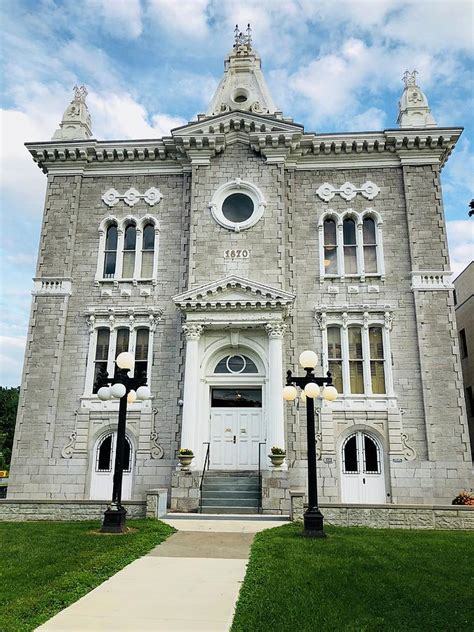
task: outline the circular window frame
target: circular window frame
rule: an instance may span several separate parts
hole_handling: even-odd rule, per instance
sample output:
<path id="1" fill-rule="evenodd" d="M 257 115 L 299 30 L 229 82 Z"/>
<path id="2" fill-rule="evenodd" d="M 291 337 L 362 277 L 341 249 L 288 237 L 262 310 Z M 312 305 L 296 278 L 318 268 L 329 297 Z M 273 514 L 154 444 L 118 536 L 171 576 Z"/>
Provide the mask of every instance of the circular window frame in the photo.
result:
<path id="1" fill-rule="evenodd" d="M 261 218 L 264 212 L 266 205 L 266 201 L 261 191 L 253 183 L 237 178 L 220 186 L 215 192 L 210 202 L 209 206 L 212 215 L 215 221 L 224 228 L 238 232 L 248 229 L 255 225 Z M 254 210 L 250 217 L 241 222 L 234 222 L 225 217 L 222 208 L 224 201 L 231 195 L 237 193 L 242 193 L 248 196 L 252 201 L 254 206 Z"/>

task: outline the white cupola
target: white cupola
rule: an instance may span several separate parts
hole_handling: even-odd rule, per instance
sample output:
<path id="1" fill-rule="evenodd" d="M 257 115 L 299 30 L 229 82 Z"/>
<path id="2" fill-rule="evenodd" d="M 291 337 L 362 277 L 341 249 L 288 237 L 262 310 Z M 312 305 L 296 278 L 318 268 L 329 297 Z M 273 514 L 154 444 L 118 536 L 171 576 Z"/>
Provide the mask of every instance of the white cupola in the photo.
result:
<path id="1" fill-rule="evenodd" d="M 91 117 L 85 100 L 88 93 L 85 86 L 75 86 L 73 99 L 65 111 L 61 122 L 58 128 L 53 135 L 52 140 L 64 141 L 81 140 L 86 140 L 92 136 L 91 123 Z"/>
<path id="2" fill-rule="evenodd" d="M 215 93 L 207 112 L 207 116 L 211 116 L 237 110 L 254 112 L 260 114 L 274 114 L 276 109 L 261 71 L 261 60 L 256 50 L 252 47 L 251 30 L 249 24 L 245 34 L 239 31 L 238 24 L 235 28 L 235 42 L 232 50 L 225 60 L 224 74 Z"/>
<path id="3" fill-rule="evenodd" d="M 427 98 L 416 82 L 416 76 L 417 72 L 415 69 L 410 73 L 407 69 L 403 76 L 405 88 L 399 102 L 399 113 L 397 121 L 401 128 L 436 127 L 436 122 L 429 107 Z"/>

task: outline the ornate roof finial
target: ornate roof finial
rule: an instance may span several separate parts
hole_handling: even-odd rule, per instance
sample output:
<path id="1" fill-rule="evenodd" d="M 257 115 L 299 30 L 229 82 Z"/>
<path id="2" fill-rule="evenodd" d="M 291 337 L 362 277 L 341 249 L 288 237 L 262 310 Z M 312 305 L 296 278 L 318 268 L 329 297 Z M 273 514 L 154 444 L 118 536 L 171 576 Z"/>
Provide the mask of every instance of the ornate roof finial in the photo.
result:
<path id="1" fill-rule="evenodd" d="M 411 73 L 407 70 L 406 70 L 402 78 L 406 89 L 409 86 L 416 86 L 416 75 L 419 74 L 417 70 L 413 70 Z"/>
<path id="2" fill-rule="evenodd" d="M 411 71 L 406 70 L 402 77 L 404 84 L 404 91 L 399 102 L 399 113 L 397 121 L 400 127 L 404 128 L 411 127 L 431 127 L 436 126 L 436 122 L 432 115 L 429 107 L 427 98 L 417 83 L 416 76 L 419 73 L 415 70 Z"/>
<path id="3" fill-rule="evenodd" d="M 92 136 L 91 125 L 91 117 L 86 104 L 87 90 L 84 85 L 80 86 L 75 85 L 73 89 L 74 93 L 73 99 L 63 114 L 62 120 L 59 127 L 54 134 L 52 140 L 64 141 L 75 140 L 86 140 Z"/>
<path id="4" fill-rule="evenodd" d="M 250 24 L 247 25 L 246 34 L 240 31 L 238 25 L 237 23 L 234 32 L 234 47 L 236 54 L 241 55 L 247 54 L 251 51 L 252 47 L 251 29 Z"/>

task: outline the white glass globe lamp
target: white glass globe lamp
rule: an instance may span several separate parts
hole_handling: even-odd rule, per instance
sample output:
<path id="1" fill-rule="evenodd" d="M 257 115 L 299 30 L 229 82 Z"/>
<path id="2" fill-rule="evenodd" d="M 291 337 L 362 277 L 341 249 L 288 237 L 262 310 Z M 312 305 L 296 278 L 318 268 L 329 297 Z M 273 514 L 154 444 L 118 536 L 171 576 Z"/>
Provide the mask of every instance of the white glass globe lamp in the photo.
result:
<path id="1" fill-rule="evenodd" d="M 116 383 L 111 386 L 110 390 L 112 397 L 121 399 L 125 394 L 126 392 L 126 386 L 120 383 Z"/>
<path id="2" fill-rule="evenodd" d="M 305 350 L 300 354 L 299 359 L 300 364 L 304 369 L 309 368 L 314 369 L 318 362 L 318 357 L 316 353 L 310 350 Z"/>
<path id="3" fill-rule="evenodd" d="M 304 391 L 307 397 L 314 398 L 315 398 L 319 397 L 320 393 L 320 388 L 316 383 L 312 382 L 311 382 L 307 384 L 306 385 Z"/>
<path id="4" fill-rule="evenodd" d="M 334 401 L 337 399 L 338 395 L 337 389 L 333 386 L 326 386 L 323 390 L 322 394 L 322 398 L 328 401 Z"/>
<path id="5" fill-rule="evenodd" d="M 136 397 L 137 399 L 142 401 L 147 400 L 151 398 L 151 392 L 148 386 L 141 386 L 137 389 L 136 393 Z"/>
<path id="6" fill-rule="evenodd" d="M 134 364 L 134 355 L 129 352 L 122 352 L 117 356 L 116 361 L 117 366 L 122 369 L 127 369 L 129 370 L 133 368 Z"/>
<path id="7" fill-rule="evenodd" d="M 101 401 L 107 401 L 111 399 L 111 391 L 110 387 L 104 386 L 99 389 L 97 393 L 98 397 Z"/>
<path id="8" fill-rule="evenodd" d="M 127 402 L 130 404 L 135 402 L 137 398 L 137 394 L 135 390 L 131 390 L 128 394 L 127 398 Z"/>
<path id="9" fill-rule="evenodd" d="M 297 388 L 291 385 L 288 385 L 283 388 L 283 399 L 286 401 L 293 401 L 296 399 L 297 395 Z"/>
<path id="10" fill-rule="evenodd" d="M 304 390 L 302 390 L 301 393 L 300 397 L 302 402 L 305 403 L 307 398 L 306 394 Z"/>

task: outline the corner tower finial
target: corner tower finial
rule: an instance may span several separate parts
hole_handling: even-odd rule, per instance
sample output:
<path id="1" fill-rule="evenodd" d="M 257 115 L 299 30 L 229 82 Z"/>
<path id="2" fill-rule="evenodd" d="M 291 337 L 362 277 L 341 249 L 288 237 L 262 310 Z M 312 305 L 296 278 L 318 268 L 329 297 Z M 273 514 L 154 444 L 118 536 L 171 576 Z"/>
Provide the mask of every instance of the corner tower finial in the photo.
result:
<path id="1" fill-rule="evenodd" d="M 91 117 L 87 107 L 86 100 L 88 92 L 84 85 L 80 86 L 75 85 L 74 88 L 74 95 L 72 101 L 66 109 L 64 113 L 59 127 L 53 135 L 52 140 L 66 141 L 75 140 L 86 140 L 92 136 L 91 125 Z"/>
<path id="2" fill-rule="evenodd" d="M 406 70 L 402 78 L 404 83 L 404 91 L 399 102 L 399 113 L 397 121 L 400 127 L 429 127 L 436 126 L 436 122 L 429 107 L 427 98 L 417 83 L 416 76 L 419 72 L 415 70 L 411 72 Z"/>
<path id="3" fill-rule="evenodd" d="M 235 110 L 251 111 L 260 114 L 274 114 L 276 110 L 262 74 L 260 57 L 252 44 L 252 31 L 249 23 L 245 32 L 239 31 L 239 25 L 234 26 L 234 42 L 232 50 L 225 61 L 224 75 L 218 87 L 206 115 L 211 116 Z"/>

